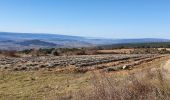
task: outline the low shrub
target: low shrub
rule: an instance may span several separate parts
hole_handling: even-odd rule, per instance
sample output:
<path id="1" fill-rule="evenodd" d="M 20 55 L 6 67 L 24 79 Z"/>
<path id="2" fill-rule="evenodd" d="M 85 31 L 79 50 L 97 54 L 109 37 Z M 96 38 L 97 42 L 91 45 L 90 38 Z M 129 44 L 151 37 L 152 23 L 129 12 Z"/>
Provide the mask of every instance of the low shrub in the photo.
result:
<path id="1" fill-rule="evenodd" d="M 17 55 L 17 51 L 13 50 L 9 51 L 5 51 L 1 52 L 4 56 L 11 57 L 19 57 Z"/>
<path id="2" fill-rule="evenodd" d="M 153 73 L 154 72 L 148 71 L 136 74 L 132 74 L 124 78 L 117 78 L 109 77 L 102 73 L 102 74 L 98 76 L 99 75 L 94 74 L 93 80 L 91 86 L 92 84 L 92 88 L 89 91 L 85 90 L 81 90 L 75 93 L 70 96 L 71 97 L 70 100 L 74 99 L 75 100 L 170 100 L 170 87 L 167 80 L 164 78 L 164 74 L 159 70 L 157 70 L 157 71 Z"/>

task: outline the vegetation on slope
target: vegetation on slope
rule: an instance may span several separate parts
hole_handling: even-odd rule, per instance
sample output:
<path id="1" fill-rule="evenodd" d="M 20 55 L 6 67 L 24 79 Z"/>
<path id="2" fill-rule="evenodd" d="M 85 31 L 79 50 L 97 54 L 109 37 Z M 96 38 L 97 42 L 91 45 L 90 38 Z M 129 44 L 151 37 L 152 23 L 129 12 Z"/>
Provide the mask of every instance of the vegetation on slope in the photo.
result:
<path id="1" fill-rule="evenodd" d="M 170 48 L 170 42 L 154 42 L 152 43 L 133 43 L 119 44 L 108 45 L 100 46 L 96 47 L 99 49 L 109 49 L 124 48 Z"/>
<path id="2" fill-rule="evenodd" d="M 15 100 L 22 99 L 33 99 L 40 100 L 44 99 L 59 100 L 111 100 L 116 99 L 137 100 L 135 99 L 142 100 L 142 99 L 149 100 L 169 100 L 170 96 L 169 80 L 164 79 L 164 71 L 157 70 L 166 59 L 164 58 L 147 64 L 141 65 L 137 69 L 125 71 L 116 72 L 112 73 L 102 73 L 94 72 L 78 73 L 72 72 L 74 73 L 66 72 L 58 72 L 54 70 L 53 71 L 49 70 L 33 71 L 0 71 L 0 99 L 11 99 Z"/>

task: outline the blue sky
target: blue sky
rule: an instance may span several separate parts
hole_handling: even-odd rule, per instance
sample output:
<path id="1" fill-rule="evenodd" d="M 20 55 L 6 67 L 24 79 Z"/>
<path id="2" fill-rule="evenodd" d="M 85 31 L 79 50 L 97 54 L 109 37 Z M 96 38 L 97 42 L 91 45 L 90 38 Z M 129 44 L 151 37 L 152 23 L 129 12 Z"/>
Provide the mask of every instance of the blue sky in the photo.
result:
<path id="1" fill-rule="evenodd" d="M 93 37 L 118 38 L 170 38 L 170 0 L 0 0 L 0 31 L 13 32 L 24 32 L 47 33 L 54 33 L 58 34 L 71 35 Z"/>

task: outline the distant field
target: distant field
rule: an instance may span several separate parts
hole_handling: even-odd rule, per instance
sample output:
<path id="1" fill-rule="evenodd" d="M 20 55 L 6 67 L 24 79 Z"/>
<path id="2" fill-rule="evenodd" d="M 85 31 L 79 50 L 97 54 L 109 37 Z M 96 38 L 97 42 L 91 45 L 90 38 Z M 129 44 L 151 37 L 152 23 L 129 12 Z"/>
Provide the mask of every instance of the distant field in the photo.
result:
<path id="1" fill-rule="evenodd" d="M 165 54 L 163 53 L 167 54 L 170 53 L 170 48 L 125 48 L 121 49 L 110 49 L 112 50 L 107 49 L 101 50 L 97 50 L 97 53 L 102 54 L 150 54 L 148 53 L 153 54 L 163 54 L 161 53 Z"/>
<path id="2" fill-rule="evenodd" d="M 131 52 L 135 49 L 115 49 L 111 50 L 99 50 L 96 52 L 103 54 L 130 54 L 130 52 Z"/>

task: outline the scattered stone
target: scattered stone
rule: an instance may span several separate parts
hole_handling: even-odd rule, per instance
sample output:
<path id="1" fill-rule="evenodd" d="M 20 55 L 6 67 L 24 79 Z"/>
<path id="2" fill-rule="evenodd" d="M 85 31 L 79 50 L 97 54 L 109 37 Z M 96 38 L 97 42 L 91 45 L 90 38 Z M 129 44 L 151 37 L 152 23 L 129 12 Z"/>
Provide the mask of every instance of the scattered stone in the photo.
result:
<path id="1" fill-rule="evenodd" d="M 38 70 L 41 68 L 51 68 L 64 67 L 71 66 L 69 65 L 75 66 L 78 68 L 94 67 L 98 69 L 104 69 L 109 66 L 102 66 L 105 64 L 111 62 L 119 61 L 123 60 L 121 64 L 125 63 L 128 61 L 126 60 L 133 59 L 134 61 L 134 63 L 126 65 L 125 65 L 121 67 L 112 66 L 112 67 L 105 70 L 110 71 L 114 71 L 124 69 L 129 69 L 136 65 L 143 63 L 143 62 L 152 61 L 154 57 L 157 57 L 154 55 L 148 54 L 142 55 L 144 54 L 132 54 L 128 55 L 116 54 L 110 54 L 106 55 L 88 55 L 70 56 L 51 56 L 33 57 L 1 57 L 0 60 L 0 67 L 1 69 L 5 69 L 16 70 L 16 71 L 21 70 Z"/>

